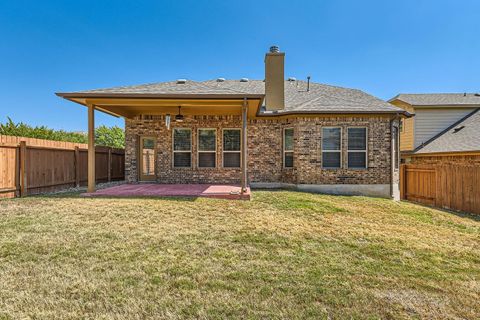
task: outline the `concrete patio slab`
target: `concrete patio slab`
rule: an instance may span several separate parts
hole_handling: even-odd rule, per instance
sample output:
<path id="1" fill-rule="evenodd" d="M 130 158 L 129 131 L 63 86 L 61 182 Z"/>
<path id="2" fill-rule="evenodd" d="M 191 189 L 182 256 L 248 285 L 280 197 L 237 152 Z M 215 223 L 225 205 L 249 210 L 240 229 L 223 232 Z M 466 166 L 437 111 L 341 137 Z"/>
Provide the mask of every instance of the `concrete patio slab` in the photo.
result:
<path id="1" fill-rule="evenodd" d="M 148 184 L 124 184 L 103 189 L 98 190 L 93 193 L 83 193 L 82 196 L 89 197 L 202 197 L 237 200 L 251 200 L 251 192 L 249 187 L 244 194 L 241 194 L 241 187 L 237 185 L 224 185 L 202 184 L 156 184 L 150 183 Z"/>

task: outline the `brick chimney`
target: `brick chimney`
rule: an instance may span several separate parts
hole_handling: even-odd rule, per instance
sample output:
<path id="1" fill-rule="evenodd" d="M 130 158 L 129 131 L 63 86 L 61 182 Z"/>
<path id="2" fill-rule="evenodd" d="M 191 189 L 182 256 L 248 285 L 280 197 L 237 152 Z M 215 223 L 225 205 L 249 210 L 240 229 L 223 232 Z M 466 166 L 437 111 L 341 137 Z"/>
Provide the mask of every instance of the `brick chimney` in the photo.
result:
<path id="1" fill-rule="evenodd" d="M 270 111 L 283 110 L 285 106 L 284 80 L 284 65 L 285 53 L 279 51 L 278 46 L 272 46 L 265 57 L 265 100 L 266 110 Z"/>

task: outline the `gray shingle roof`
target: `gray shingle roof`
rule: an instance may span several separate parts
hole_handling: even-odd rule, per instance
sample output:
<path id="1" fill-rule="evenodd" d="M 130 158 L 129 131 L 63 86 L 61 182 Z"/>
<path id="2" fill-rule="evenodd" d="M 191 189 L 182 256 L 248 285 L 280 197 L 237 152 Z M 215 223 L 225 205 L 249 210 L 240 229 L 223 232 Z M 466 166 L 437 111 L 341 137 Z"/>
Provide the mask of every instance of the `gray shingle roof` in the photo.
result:
<path id="1" fill-rule="evenodd" d="M 177 81 L 170 81 L 168 82 L 163 82 L 129 86 L 124 86 L 100 89 L 81 91 L 77 93 L 97 93 L 128 94 L 233 94 L 246 93 L 244 92 L 225 87 L 223 88 L 210 86 L 205 83 L 193 81 L 187 81 L 182 84 L 177 83 Z"/>
<path id="2" fill-rule="evenodd" d="M 375 113 L 396 112 L 403 113 L 403 110 L 393 105 L 359 90 L 339 87 L 316 83 L 310 83 L 310 91 L 306 90 L 308 84 L 304 81 L 291 81 L 285 80 L 285 109 L 281 112 L 334 112 L 338 113 L 359 112 Z M 188 80 L 184 84 L 180 84 L 174 81 L 131 86 L 118 87 L 77 92 L 77 94 L 93 94 L 97 93 L 102 94 L 158 94 L 195 94 L 199 95 L 226 94 L 259 94 L 263 95 L 265 92 L 265 84 L 263 80 L 250 80 L 247 82 L 241 82 L 238 80 L 226 80 L 222 82 L 211 80 L 199 82 Z"/>
<path id="3" fill-rule="evenodd" d="M 433 94 L 400 94 L 393 98 L 388 101 L 392 101 L 397 99 L 405 102 L 412 105 L 426 106 L 441 105 L 480 105 L 480 94 L 470 93 L 435 93 Z"/>
<path id="4" fill-rule="evenodd" d="M 425 143 L 424 147 L 420 147 L 413 153 L 418 154 L 434 153 L 445 152 L 461 152 L 480 151 L 480 107 L 474 111 Z"/>

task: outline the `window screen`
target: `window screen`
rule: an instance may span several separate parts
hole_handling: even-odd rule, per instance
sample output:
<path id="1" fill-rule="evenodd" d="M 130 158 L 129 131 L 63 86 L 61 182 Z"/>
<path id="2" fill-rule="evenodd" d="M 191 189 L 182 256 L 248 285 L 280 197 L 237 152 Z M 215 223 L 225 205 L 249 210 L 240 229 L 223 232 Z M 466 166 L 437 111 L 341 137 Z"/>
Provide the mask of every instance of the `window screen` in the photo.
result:
<path id="1" fill-rule="evenodd" d="M 198 167 L 216 167 L 216 129 L 199 129 L 198 134 Z"/>
<path id="2" fill-rule="evenodd" d="M 240 161 L 241 155 L 241 129 L 225 129 L 223 132 L 223 167 L 230 168 L 239 168 L 241 163 Z"/>
<path id="3" fill-rule="evenodd" d="M 367 128 L 348 128 L 348 168 L 359 169 L 363 169 L 367 167 Z"/>
<path id="4" fill-rule="evenodd" d="M 287 128 L 289 129 L 284 129 L 284 140 L 283 138 L 284 144 L 284 167 L 289 168 L 289 167 L 293 167 L 293 155 L 294 145 L 293 134 L 294 132 L 292 128 Z"/>
<path id="5" fill-rule="evenodd" d="M 322 168 L 341 168 L 341 128 L 322 128 Z"/>
<path id="6" fill-rule="evenodd" d="M 174 167 L 191 167 L 191 130 L 183 128 L 175 128 L 173 131 L 173 137 Z"/>

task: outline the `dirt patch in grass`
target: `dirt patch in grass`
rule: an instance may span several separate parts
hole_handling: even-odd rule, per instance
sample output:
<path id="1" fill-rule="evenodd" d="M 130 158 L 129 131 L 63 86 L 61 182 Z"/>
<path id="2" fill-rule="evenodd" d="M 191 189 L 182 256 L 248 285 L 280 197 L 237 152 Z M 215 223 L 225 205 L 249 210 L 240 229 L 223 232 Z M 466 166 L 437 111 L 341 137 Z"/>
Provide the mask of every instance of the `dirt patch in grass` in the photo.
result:
<path id="1" fill-rule="evenodd" d="M 480 222 L 467 216 L 460 216 L 411 204 L 364 197 L 340 197 L 281 191 L 276 192 L 256 191 L 251 202 L 208 199 L 86 199 L 70 195 L 5 200 L 0 202 L 0 319 L 41 318 L 157 319 L 204 318 L 214 319 L 237 318 L 421 318 L 479 318 L 478 297 L 480 293 Z"/>

